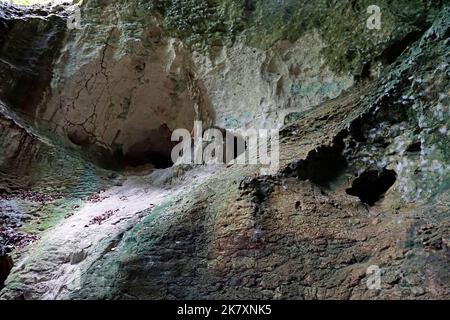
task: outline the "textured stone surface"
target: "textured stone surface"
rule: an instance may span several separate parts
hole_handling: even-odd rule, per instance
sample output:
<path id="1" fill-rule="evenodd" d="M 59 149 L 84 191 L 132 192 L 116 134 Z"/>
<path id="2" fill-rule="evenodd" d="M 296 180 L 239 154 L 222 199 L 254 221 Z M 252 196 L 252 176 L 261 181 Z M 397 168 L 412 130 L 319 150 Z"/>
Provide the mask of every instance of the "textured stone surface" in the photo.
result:
<path id="1" fill-rule="evenodd" d="M 450 9 L 437 1 L 381 2 L 386 17 L 383 31 L 370 37 L 364 27 L 366 1 L 343 1 L 332 7 L 328 1 L 278 1 L 281 11 L 273 10 L 274 1 L 197 1 L 188 0 L 107 2 L 90 0 L 83 4 L 83 29 L 68 31 L 61 43 L 61 54 L 52 66 L 53 79 L 42 87 L 46 93 L 32 108 L 32 119 L 18 115 L 18 106 L 7 100 L 0 114 L 0 210 L 1 227 L 17 239 L 17 249 L 10 253 L 15 264 L 0 295 L 1 299 L 263 299 L 449 299 L 450 282 L 449 183 Z M 176 126 L 191 128 L 193 119 L 203 119 L 222 128 L 282 126 L 280 170 L 272 176 L 261 176 L 258 166 L 199 167 L 179 166 L 150 172 L 128 167 L 130 161 L 153 163 L 171 149 L 165 139 Z M 368 290 L 366 270 L 373 264 L 382 269 L 381 290 Z M 99 170 L 95 164 L 120 166 L 120 173 Z M 11 174 L 16 154 L 24 167 Z M 209 14 L 205 24 L 201 14 Z"/>
<path id="2" fill-rule="evenodd" d="M 239 41 L 231 47 L 214 47 L 208 57 L 196 52 L 194 60 L 199 69 L 198 74 L 205 84 L 208 94 L 216 112 L 216 124 L 228 128 L 275 128 L 281 126 L 286 115 L 294 110 L 304 111 L 338 95 L 353 84 L 353 78 L 348 75 L 339 76 L 330 71 L 320 53 L 324 45 L 317 33 L 313 32 L 292 43 L 286 40 L 281 40 L 268 50 L 250 47 Z"/>
<path id="3" fill-rule="evenodd" d="M 32 114 L 38 103 L 40 103 L 52 77 L 52 68 L 53 62 L 59 52 L 62 39 L 65 33 L 67 15 L 61 7 L 52 8 L 47 7 L 39 8 L 20 8 L 0 3 L 0 41 L 2 45 L 0 49 L 0 99 L 15 109 L 27 114 Z"/>

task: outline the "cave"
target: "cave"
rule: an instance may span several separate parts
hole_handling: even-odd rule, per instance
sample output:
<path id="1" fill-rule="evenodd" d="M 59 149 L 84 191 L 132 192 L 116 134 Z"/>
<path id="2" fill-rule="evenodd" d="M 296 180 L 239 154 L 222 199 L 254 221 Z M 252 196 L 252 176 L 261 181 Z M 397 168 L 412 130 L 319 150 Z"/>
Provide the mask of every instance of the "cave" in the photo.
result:
<path id="1" fill-rule="evenodd" d="M 357 178 L 352 182 L 352 187 L 347 189 L 346 193 L 352 196 L 359 197 L 362 202 L 370 206 L 375 205 L 389 189 L 393 186 L 396 181 L 396 175 L 395 171 L 391 170 L 384 169 L 380 171 L 376 170 L 369 170 L 364 172 Z"/>
<path id="2" fill-rule="evenodd" d="M 129 154 L 117 156 L 116 161 L 119 161 L 120 168 L 133 167 L 137 167 L 142 166 L 147 164 L 151 164 L 155 169 L 163 169 L 171 167 L 173 164 L 172 160 L 169 154 L 164 153 L 155 151 L 149 151 L 135 155 Z"/>
<path id="3" fill-rule="evenodd" d="M 127 145 L 121 144 L 113 144 L 110 146 L 103 146 L 80 126 L 72 126 L 67 129 L 67 139 L 74 145 L 80 148 L 85 157 L 92 161 L 104 169 L 119 171 L 125 170 L 130 167 L 136 168 L 141 166 L 150 165 L 157 169 L 163 169 L 171 167 L 173 164 L 171 157 L 171 152 L 175 144 L 171 139 L 172 132 L 167 124 L 163 123 L 156 129 L 149 130 L 145 136 L 135 138 L 136 142 L 130 142 L 129 140 Z M 133 125 L 122 129 L 129 132 L 133 132 Z M 122 132 L 119 129 L 117 136 Z M 186 123 L 190 120 L 186 118 Z"/>
<path id="4" fill-rule="evenodd" d="M 306 158 L 306 159 L 297 161 L 293 163 L 285 169 L 284 174 L 288 176 L 292 176 L 297 178 L 300 180 L 308 180 L 315 184 L 325 187 L 329 187 L 330 183 L 339 177 L 344 171 L 348 165 L 346 158 L 342 154 L 343 147 L 342 136 L 337 136 L 334 141 L 334 144 L 330 146 L 324 145 L 310 152 Z"/>
<path id="5" fill-rule="evenodd" d="M 156 129 L 151 130 L 147 137 L 139 142 L 132 145 L 125 152 L 120 149 L 119 153 L 116 152 L 116 155 L 119 154 L 118 160 L 121 167 L 131 166 L 136 167 L 147 164 L 151 164 L 157 169 L 162 169 L 170 167 L 173 165 L 171 157 L 171 152 L 175 144 L 171 141 L 172 131 L 166 123 L 163 123 Z"/>
<path id="6" fill-rule="evenodd" d="M 0 300 L 132 300 L 157 301 L 252 300 L 269 307 L 265 301 L 402 299 L 434 300 L 447 299 L 450 288 L 449 252 L 446 237 L 450 231 L 449 191 L 450 179 L 448 91 L 449 85 L 448 37 L 450 29 L 450 5 L 439 1 L 380 1 L 382 32 L 366 28 L 367 10 L 365 1 L 154 0 L 144 1 L 104 0 L 0 0 L 0 247 Z M 243 309 L 261 317 L 281 311 L 274 307 Z"/>
<path id="7" fill-rule="evenodd" d="M 13 265 L 12 260 L 8 255 L 0 255 L 0 290 L 4 287 L 4 283 L 8 276 L 11 270 Z"/>
<path id="8" fill-rule="evenodd" d="M 64 7 L 58 7 L 51 14 L 45 4 L 57 4 L 63 1 L 35 0 L 12 0 L 7 2 L 18 6 L 7 6 L 5 1 L 0 1 L 0 14 L 11 15 L 16 17 L 15 19 L 5 18 L 0 25 L 0 41 L 1 45 L 0 50 L 0 78 L 2 85 L 0 92 L 0 99 L 7 103 L 22 114 L 30 115 L 34 112 L 33 107 L 40 102 L 44 93 L 48 88 L 52 75 L 51 66 L 61 48 L 66 26 L 62 17 L 68 15 Z M 28 15 L 38 15 L 40 19 L 27 20 Z M 49 19 L 53 23 L 44 23 L 45 19 Z"/>

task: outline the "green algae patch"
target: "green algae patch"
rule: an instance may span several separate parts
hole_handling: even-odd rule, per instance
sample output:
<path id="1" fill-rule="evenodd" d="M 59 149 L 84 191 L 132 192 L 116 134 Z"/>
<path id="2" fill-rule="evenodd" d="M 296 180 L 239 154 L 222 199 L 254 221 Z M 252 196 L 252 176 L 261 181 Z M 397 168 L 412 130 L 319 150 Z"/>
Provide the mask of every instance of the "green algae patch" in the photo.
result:
<path id="1" fill-rule="evenodd" d="M 425 2 L 416 0 L 382 1 L 377 1 L 381 14 L 381 30 L 372 30 L 367 27 L 367 20 L 371 17 L 366 8 L 373 5 L 373 1 L 366 0 L 354 1 L 340 1 L 333 4 L 326 0 L 304 1 L 282 0 L 269 0 L 267 1 L 254 1 L 254 10 L 250 16 L 245 34 L 249 44 L 258 47 L 267 48 L 279 40 L 286 39 L 293 41 L 298 39 L 305 33 L 313 29 L 317 30 L 326 44 L 323 53 L 332 69 L 337 72 L 350 72 L 360 75 L 367 71 L 371 64 L 375 62 L 385 62 L 384 59 L 395 59 L 409 43 L 417 39 L 431 24 L 439 6 L 439 1 L 431 1 Z"/>
<path id="2" fill-rule="evenodd" d="M 39 217 L 36 218 L 24 224 L 24 226 L 21 230 L 27 233 L 32 234 L 38 234 L 42 232 L 52 228 L 69 215 L 75 210 L 75 208 L 81 204 L 81 201 L 76 199 L 68 200 L 58 200 L 55 202 L 44 206 L 38 210 Z"/>
<path id="3" fill-rule="evenodd" d="M 20 231 L 30 234 L 38 235 L 57 225 L 63 219 L 72 215 L 82 204 L 83 199 L 112 185 L 114 181 L 110 172 L 101 169 L 90 163 L 74 150 L 57 145 L 42 143 L 36 158 L 24 172 L 21 168 L 18 172 L 12 171 L 12 176 L 20 174 L 23 181 L 23 189 L 12 194 L 11 198 L 17 205 L 16 215 L 24 217 Z"/>
<path id="4" fill-rule="evenodd" d="M 364 77 L 376 63 L 388 63 L 405 49 L 407 45 L 416 40 L 431 24 L 441 5 L 441 1 L 400 0 L 396 1 L 380 0 L 376 4 L 381 9 L 381 30 L 372 30 L 367 27 L 367 22 L 371 15 L 366 9 L 375 3 L 369 0 L 345 0 L 332 3 L 327 0 L 250 0 L 246 1 L 236 0 L 173 0 L 169 1 L 153 0 L 148 8 L 160 14 L 166 31 L 171 35 L 180 38 L 196 50 L 207 50 L 213 46 L 230 46 L 237 40 L 242 41 L 250 46 L 267 49 L 280 40 L 288 40 L 294 42 L 306 33 L 316 29 L 326 44 L 323 53 L 333 71 L 344 73 L 350 72 Z"/>
<path id="5" fill-rule="evenodd" d="M 367 8 L 375 4 L 370 0 L 345 0 L 333 2 L 326 0 L 153 0 L 151 1 L 139 1 L 137 5 L 127 1 L 121 6 L 120 15 L 124 23 L 122 29 L 130 38 L 143 35 L 146 26 L 161 25 L 163 34 L 181 39 L 185 43 L 193 50 L 205 52 L 216 46 L 230 46 L 239 41 L 249 46 L 266 50 L 282 39 L 294 42 L 309 32 L 318 32 L 324 42 L 323 55 L 333 71 L 343 74 L 353 73 L 357 78 L 369 77 L 371 72 L 394 61 L 406 47 L 418 39 L 431 24 L 442 5 L 442 0 L 401 0 L 397 1 L 381 0 L 376 2 L 381 14 L 381 29 L 370 29 L 366 22 L 372 17 Z M 90 1 L 86 7 L 93 10 L 98 5 L 96 1 Z M 151 44 L 143 36 L 145 46 L 150 48 Z"/>
<path id="6" fill-rule="evenodd" d="M 131 230 L 125 232 L 113 239 L 109 238 L 103 240 L 104 244 L 100 246 L 105 248 L 105 244 L 112 243 L 119 246 L 113 251 L 108 250 L 102 255 L 102 259 L 97 261 L 87 269 L 83 281 L 84 286 L 95 288 L 94 292 L 99 292 L 103 290 L 101 298 L 111 299 L 120 292 L 120 289 L 111 285 L 111 278 L 116 283 L 124 282 L 122 280 L 128 277 L 126 271 L 131 270 L 145 261 L 147 253 L 153 249 L 158 240 L 158 232 L 154 231 L 159 229 L 158 224 L 161 223 L 158 218 L 172 207 L 176 203 L 175 199 L 169 198 L 152 209 L 144 210 L 141 214 L 146 216 L 136 226 L 132 226 Z M 92 297 L 91 290 L 72 291 L 71 295 L 77 296 L 81 294 L 87 297 Z M 101 266 L 101 273 L 98 272 Z"/>
<path id="7" fill-rule="evenodd" d="M 233 43 L 238 33 L 245 28 L 244 17 L 244 8 L 241 1 L 217 0 L 174 0 L 170 1 L 154 1 L 154 8 L 161 13 L 166 30 L 173 35 L 184 40 L 189 45 L 198 50 L 204 50 L 210 46 L 219 45 L 229 45 Z"/>
<path id="8" fill-rule="evenodd" d="M 148 211 L 149 212 L 148 216 L 144 219 L 142 223 L 145 225 L 154 223 L 157 217 L 166 212 L 173 205 L 175 201 L 170 199 L 169 199 L 160 204 L 153 209 Z"/>

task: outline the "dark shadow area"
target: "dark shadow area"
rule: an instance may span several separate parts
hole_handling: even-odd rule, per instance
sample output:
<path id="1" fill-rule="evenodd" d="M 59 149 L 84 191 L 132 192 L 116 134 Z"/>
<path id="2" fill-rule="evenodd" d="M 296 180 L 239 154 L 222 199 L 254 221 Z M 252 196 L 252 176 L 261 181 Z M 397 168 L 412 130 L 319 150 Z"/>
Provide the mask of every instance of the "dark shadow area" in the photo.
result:
<path id="1" fill-rule="evenodd" d="M 381 172 L 376 170 L 370 170 L 363 173 L 356 179 L 352 182 L 352 187 L 346 190 L 347 194 L 354 196 L 359 197 L 361 201 L 371 206 L 372 206 L 381 199 L 384 194 L 392 187 L 396 180 L 396 175 L 395 171 L 391 170 L 383 169 Z"/>
<path id="2" fill-rule="evenodd" d="M 429 27 L 429 25 L 426 25 L 420 29 L 420 30 L 408 33 L 404 38 L 392 44 L 386 48 L 383 52 L 381 56 L 382 61 L 386 64 L 390 64 L 394 63 L 403 52 L 413 43 L 419 40 L 424 33 Z"/>
<path id="3" fill-rule="evenodd" d="M 226 141 L 226 145 L 224 151 L 225 158 L 224 159 L 225 163 L 227 164 L 234 160 L 247 151 L 247 143 L 244 137 L 243 136 L 226 131 L 225 136 Z"/>
<path id="4" fill-rule="evenodd" d="M 122 166 L 129 166 L 136 167 L 147 164 L 151 164 L 157 169 L 163 169 L 171 167 L 173 164 L 171 157 L 169 155 L 158 152 L 149 151 L 147 152 L 136 156 L 132 155 L 126 155 L 122 158 L 121 163 Z"/>
<path id="5" fill-rule="evenodd" d="M 5 280 L 6 280 L 13 266 L 13 263 L 11 258 L 7 255 L 0 255 L 0 290 L 3 289 Z"/>
<path id="6" fill-rule="evenodd" d="M 157 169 L 162 169 L 170 167 L 174 164 L 171 159 L 171 151 L 175 144 L 171 140 L 171 131 L 164 123 L 160 128 L 152 131 L 139 142 L 132 145 L 124 152 L 123 146 L 115 144 L 109 148 L 99 144 L 95 138 L 84 131 L 71 128 L 67 135 L 69 140 L 75 145 L 81 148 L 82 154 L 90 160 L 98 165 L 102 168 L 109 170 L 121 171 L 127 167 L 137 167 L 149 164 L 153 165 Z"/>
<path id="7" fill-rule="evenodd" d="M 310 152 L 305 160 L 296 161 L 283 171 L 285 175 L 295 177 L 301 180 L 308 180 L 320 186 L 328 187 L 330 182 L 336 179 L 348 166 L 347 162 L 344 156 L 342 155 L 343 145 L 341 138 L 338 136 L 332 146 L 322 146 Z"/>
<path id="8" fill-rule="evenodd" d="M 228 164 L 244 153 L 247 149 L 247 143 L 245 138 L 241 135 L 217 126 L 213 126 L 204 130 L 204 136 L 206 138 L 207 144 L 213 142 L 212 138 L 206 136 L 205 133 L 209 130 L 214 129 L 219 130 L 222 136 L 223 148 L 222 152 L 223 158 L 223 163 Z"/>
<path id="9" fill-rule="evenodd" d="M 66 32 L 66 24 L 67 14 L 62 7 L 53 8 L 25 7 L 16 6 L 6 3 L 0 3 L 0 98 L 9 104 L 14 109 L 33 113 L 35 108 L 41 101 L 44 96 L 44 92 L 48 89 L 52 76 L 53 65 L 60 51 Z"/>

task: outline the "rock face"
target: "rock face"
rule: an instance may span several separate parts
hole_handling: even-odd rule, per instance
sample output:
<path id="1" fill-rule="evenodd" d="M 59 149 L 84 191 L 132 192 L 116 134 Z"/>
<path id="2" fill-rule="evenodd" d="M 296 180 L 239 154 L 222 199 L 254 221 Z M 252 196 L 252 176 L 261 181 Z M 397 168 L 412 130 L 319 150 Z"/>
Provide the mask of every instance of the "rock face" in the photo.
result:
<path id="1" fill-rule="evenodd" d="M 3 102 L 24 113 L 32 114 L 40 101 L 49 84 L 52 74 L 53 61 L 58 54 L 63 36 L 64 36 L 66 23 L 64 11 L 60 8 L 51 9 L 44 7 L 40 9 L 34 8 L 27 9 L 15 7 L 2 3 L 0 3 L 0 18 L 2 22 L 0 26 L 0 40 L 2 44 L 0 51 L 0 79 L 1 83 L 0 98 Z"/>
<path id="2" fill-rule="evenodd" d="M 10 258 L 6 255 L 0 255 L 0 287 L 3 288 L 4 284 L 4 282 L 6 279 L 12 267 L 12 262 Z"/>
<path id="3" fill-rule="evenodd" d="M 88 153 L 92 153 L 101 165 L 111 166 L 125 164 L 135 165 L 150 162 L 159 168 L 170 166 L 170 154 L 173 146 L 170 139 L 172 131 L 177 128 L 187 128 L 191 130 L 196 119 L 211 123 L 213 119 L 212 109 L 201 82 L 195 78 L 191 56 L 186 47 L 178 40 L 162 36 L 162 31 L 154 17 L 133 12 L 138 9 L 138 4 L 99 3 L 95 1 L 87 1 L 83 8 L 83 30 L 74 30 L 69 33 L 56 67 L 49 101 L 42 105 L 37 112 L 45 121 L 56 125 L 59 133 L 74 144 L 82 147 Z"/>
<path id="4" fill-rule="evenodd" d="M 0 26 L 4 26 L 0 56 L 0 148 L 0 234 L 3 239 L 15 239 L 13 246 L 0 243 L 15 263 L 0 295 L 1 299 L 372 299 L 448 299 L 450 295 L 450 211 L 450 153 L 450 42 L 450 7 L 441 1 L 379 1 L 383 16 L 381 31 L 366 28 L 368 1 L 344 1 L 332 5 L 327 1 L 145 1 L 87 1 L 81 6 L 81 29 L 66 30 L 67 8 L 21 9 L 3 5 Z M 272 175 L 262 175 L 259 166 L 171 166 L 171 133 L 178 128 L 192 129 L 194 120 L 223 129 L 248 128 L 280 128 L 280 169 Z M 369 268 L 375 266 L 381 270 L 380 287 L 371 290 Z M 9 273 L 11 260 L 2 258 L 1 277 Z M 146 164 L 158 169 L 150 172 L 134 167 Z M 31 48 L 21 55 L 25 41 Z"/>
<path id="5" fill-rule="evenodd" d="M 39 148 L 39 143 L 33 134 L 28 131 L 18 123 L 14 121 L 11 117 L 7 115 L 5 107 L 0 103 L 0 108 L 4 113 L 0 114 L 0 145 L 2 149 L 2 153 L 0 157 L 0 165 L 7 167 L 15 167 L 23 164 L 25 167 L 29 165 L 29 162 L 33 160 L 35 155 Z"/>

